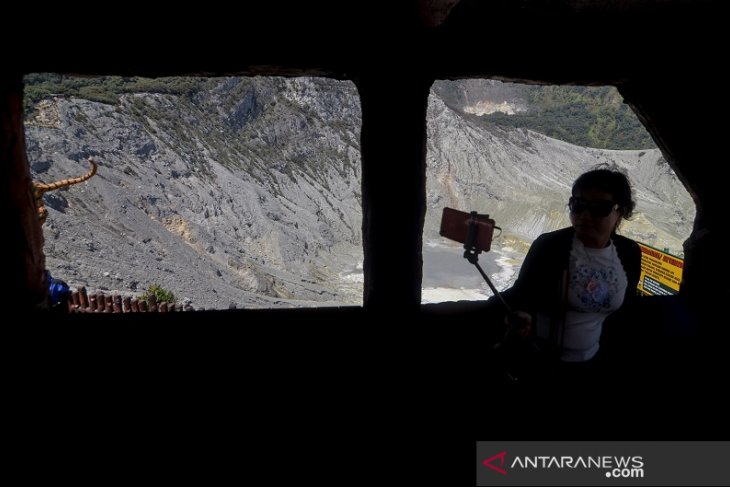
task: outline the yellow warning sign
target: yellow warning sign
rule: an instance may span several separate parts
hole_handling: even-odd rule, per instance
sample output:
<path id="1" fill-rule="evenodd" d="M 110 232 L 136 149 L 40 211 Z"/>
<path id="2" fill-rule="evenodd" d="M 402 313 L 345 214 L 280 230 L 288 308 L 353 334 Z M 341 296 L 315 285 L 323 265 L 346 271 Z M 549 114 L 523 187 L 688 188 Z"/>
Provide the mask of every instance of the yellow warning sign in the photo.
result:
<path id="1" fill-rule="evenodd" d="M 683 259 L 677 257 L 641 243 L 639 244 L 642 253 L 641 272 L 638 289 L 641 293 L 649 295 L 670 295 L 677 294 L 679 290 L 682 277 L 683 265 Z"/>

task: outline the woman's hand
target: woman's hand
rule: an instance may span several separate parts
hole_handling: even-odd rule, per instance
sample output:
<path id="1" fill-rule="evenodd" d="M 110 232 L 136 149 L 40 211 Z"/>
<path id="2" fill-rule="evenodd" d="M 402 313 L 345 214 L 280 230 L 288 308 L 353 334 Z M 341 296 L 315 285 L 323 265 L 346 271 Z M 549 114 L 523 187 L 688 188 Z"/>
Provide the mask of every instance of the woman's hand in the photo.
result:
<path id="1" fill-rule="evenodd" d="M 514 333 L 521 337 L 525 338 L 529 337 L 532 329 L 532 316 L 526 312 L 520 311 L 513 311 L 505 317 L 505 323 L 510 329 Z"/>

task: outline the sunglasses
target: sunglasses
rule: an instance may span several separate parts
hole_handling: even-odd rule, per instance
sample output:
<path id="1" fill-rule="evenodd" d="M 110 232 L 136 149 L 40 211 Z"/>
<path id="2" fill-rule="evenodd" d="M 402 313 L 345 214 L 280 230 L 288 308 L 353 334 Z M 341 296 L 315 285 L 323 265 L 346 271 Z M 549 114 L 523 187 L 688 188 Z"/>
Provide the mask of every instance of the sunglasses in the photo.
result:
<path id="1" fill-rule="evenodd" d="M 606 217 L 613 211 L 618 209 L 619 205 L 611 201 L 607 200 L 587 201 L 578 197 L 573 196 L 569 198 L 568 206 L 571 213 L 579 214 L 586 210 L 588 210 L 593 217 Z"/>

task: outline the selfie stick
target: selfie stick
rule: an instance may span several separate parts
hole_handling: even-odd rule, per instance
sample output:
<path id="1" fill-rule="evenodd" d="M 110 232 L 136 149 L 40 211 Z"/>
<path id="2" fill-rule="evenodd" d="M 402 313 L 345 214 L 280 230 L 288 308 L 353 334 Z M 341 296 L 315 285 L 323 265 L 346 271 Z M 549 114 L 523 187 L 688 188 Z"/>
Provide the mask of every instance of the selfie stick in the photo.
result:
<path id="1" fill-rule="evenodd" d="M 464 244 L 464 258 L 468 260 L 470 263 L 474 264 L 494 294 L 501 302 L 509 314 L 513 311 L 500 293 L 493 284 L 478 262 L 478 255 L 481 251 L 477 249 L 474 243 L 476 239 L 478 228 L 476 211 L 472 211 L 466 240 Z"/>

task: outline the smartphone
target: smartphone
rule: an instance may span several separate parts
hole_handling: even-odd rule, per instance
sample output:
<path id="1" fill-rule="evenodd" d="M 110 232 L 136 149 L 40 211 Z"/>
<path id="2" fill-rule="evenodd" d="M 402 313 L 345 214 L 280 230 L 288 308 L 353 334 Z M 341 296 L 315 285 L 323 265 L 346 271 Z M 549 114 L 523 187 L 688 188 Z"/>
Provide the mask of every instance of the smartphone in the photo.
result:
<path id="1" fill-rule="evenodd" d="M 475 212 L 469 213 L 446 207 L 443 210 L 439 235 L 461 243 L 466 243 L 470 235 L 470 229 L 473 224 L 475 233 L 470 247 L 480 251 L 489 252 L 494 231 L 495 221 L 489 218 L 489 215 L 479 214 Z"/>

